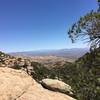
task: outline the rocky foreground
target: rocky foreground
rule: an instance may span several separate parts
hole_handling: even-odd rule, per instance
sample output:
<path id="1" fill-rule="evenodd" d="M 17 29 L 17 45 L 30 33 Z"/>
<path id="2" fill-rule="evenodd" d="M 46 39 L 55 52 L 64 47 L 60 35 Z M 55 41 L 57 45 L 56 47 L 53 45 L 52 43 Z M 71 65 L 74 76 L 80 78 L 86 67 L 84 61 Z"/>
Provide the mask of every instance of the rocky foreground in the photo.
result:
<path id="1" fill-rule="evenodd" d="M 74 99 L 71 97 L 70 97 L 67 95 L 57 92 L 50 91 L 46 89 L 45 89 L 39 84 L 28 75 L 26 75 L 28 74 L 20 70 L 15 70 L 10 68 L 6 68 L 5 66 L 5 68 L 1 67 L 0 70 L 0 100 L 57 100 L 55 99 L 60 100 L 76 100 Z"/>

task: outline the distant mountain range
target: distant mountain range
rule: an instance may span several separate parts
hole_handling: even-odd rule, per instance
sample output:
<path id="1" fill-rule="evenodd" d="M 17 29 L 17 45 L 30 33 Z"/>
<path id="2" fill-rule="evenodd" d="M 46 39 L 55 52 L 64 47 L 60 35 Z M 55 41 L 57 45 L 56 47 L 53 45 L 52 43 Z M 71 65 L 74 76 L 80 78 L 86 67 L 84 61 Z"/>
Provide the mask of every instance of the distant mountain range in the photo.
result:
<path id="1" fill-rule="evenodd" d="M 16 52 L 10 53 L 11 55 L 18 56 L 24 56 L 28 57 L 41 56 L 52 56 L 63 57 L 72 59 L 76 59 L 82 56 L 87 52 L 90 50 L 86 48 L 73 48 L 71 49 L 66 49 L 52 50 L 46 50 L 32 51 L 20 52 Z"/>

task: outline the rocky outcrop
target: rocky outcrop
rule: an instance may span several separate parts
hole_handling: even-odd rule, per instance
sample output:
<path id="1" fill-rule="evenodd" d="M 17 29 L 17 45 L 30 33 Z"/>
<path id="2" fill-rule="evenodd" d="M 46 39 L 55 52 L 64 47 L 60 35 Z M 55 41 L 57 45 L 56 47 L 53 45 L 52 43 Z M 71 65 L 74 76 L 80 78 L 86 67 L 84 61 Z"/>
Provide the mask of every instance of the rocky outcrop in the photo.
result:
<path id="1" fill-rule="evenodd" d="M 24 72 L 20 70 L 16 70 L 9 68 L 5 68 L 7 67 L 3 68 L 1 66 L 0 71 L 0 100 L 57 100 L 55 99 L 60 100 L 76 100 L 74 99 L 73 98 L 61 93 L 57 92 L 50 91 L 46 89 L 45 89 L 39 84 Z"/>
<path id="2" fill-rule="evenodd" d="M 61 81 L 54 79 L 43 79 L 41 83 L 43 86 L 44 87 L 51 90 L 61 92 L 66 94 L 73 95 L 72 89 L 71 86 L 70 86 L 67 84 Z"/>
<path id="3" fill-rule="evenodd" d="M 19 58 L 20 57 L 15 57 L 4 53 L 0 51 L 0 66 L 3 67 L 7 67 L 15 69 L 21 69 L 25 71 L 29 74 L 31 74 L 32 70 L 33 70 L 33 66 L 31 66 L 32 61 L 29 59 L 21 57 Z"/>

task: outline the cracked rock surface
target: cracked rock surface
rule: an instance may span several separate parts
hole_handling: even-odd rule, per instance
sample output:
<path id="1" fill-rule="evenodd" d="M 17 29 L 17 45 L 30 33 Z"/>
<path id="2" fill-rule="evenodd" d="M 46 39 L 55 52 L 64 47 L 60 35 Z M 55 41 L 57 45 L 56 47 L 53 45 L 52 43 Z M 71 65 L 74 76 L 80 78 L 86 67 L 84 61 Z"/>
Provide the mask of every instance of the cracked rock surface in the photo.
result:
<path id="1" fill-rule="evenodd" d="M 45 89 L 39 84 L 24 72 L 20 70 L 15 70 L 10 68 L 6 68 L 0 67 L 0 100 L 57 100 L 55 99 L 60 100 L 76 100 L 71 97 L 67 95 L 57 92 L 50 91 L 46 89 Z"/>

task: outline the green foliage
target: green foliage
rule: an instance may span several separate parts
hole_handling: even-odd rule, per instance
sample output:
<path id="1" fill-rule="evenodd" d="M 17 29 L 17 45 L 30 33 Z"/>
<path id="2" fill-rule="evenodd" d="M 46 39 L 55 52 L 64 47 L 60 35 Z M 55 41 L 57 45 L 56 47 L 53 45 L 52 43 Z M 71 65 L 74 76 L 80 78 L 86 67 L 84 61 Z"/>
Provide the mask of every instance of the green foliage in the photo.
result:
<path id="1" fill-rule="evenodd" d="M 76 62 L 72 64 L 70 63 L 66 63 L 65 65 L 57 67 L 57 66 L 50 69 L 49 69 L 45 67 L 41 64 L 34 62 L 32 62 L 33 70 L 32 74 L 31 72 L 32 77 L 38 81 L 39 83 L 42 79 L 47 78 L 49 78 L 61 80 L 70 85 L 71 85 L 74 93 L 73 97 L 77 99 L 78 100 L 100 100 L 100 51 L 98 48 L 97 50 L 89 53 L 86 53 L 83 57 L 79 58 Z M 95 58 L 94 56 L 93 54 L 95 54 Z"/>
<path id="2" fill-rule="evenodd" d="M 37 62 L 32 62 L 31 64 L 33 67 L 33 71 L 31 73 L 32 77 L 38 81 L 38 82 L 45 78 L 47 78 L 49 73 L 49 70 L 46 68 L 41 64 Z"/>
<path id="3" fill-rule="evenodd" d="M 33 71 L 31 73 L 32 77 L 38 82 L 40 82 L 42 79 L 47 78 L 56 79 L 61 80 L 68 84 L 69 84 L 74 87 L 75 86 L 74 83 L 76 79 L 73 77 L 76 75 L 78 75 L 75 67 L 75 64 L 67 63 L 65 65 L 57 67 L 53 67 L 49 69 L 45 67 L 41 64 L 36 62 L 32 62 L 32 64 L 31 64 L 33 67 Z M 74 97 L 76 97 L 75 95 Z"/>
<path id="4" fill-rule="evenodd" d="M 93 10 L 85 15 L 86 16 L 82 16 L 77 22 L 73 24 L 71 28 L 70 28 L 68 33 L 70 38 L 71 38 L 72 42 L 76 42 L 74 41 L 78 38 L 79 40 L 80 38 L 84 40 L 88 40 L 86 41 L 90 43 L 91 50 L 92 49 L 100 47 L 100 0 L 99 2 L 98 0 L 99 8 L 97 11 L 93 11 Z"/>
<path id="5" fill-rule="evenodd" d="M 95 53 L 92 53 L 94 52 L 88 53 L 76 61 L 76 66 L 78 74 L 77 79 L 76 77 L 77 84 L 75 84 L 75 88 L 74 89 L 78 100 L 100 100 L 100 81 L 97 80 L 100 78 L 100 58 L 99 54 L 100 52 L 98 48 L 96 51 L 93 51 L 96 52 L 95 58 L 93 54 Z M 99 58 L 98 60 L 96 59 Z"/>
<path id="6" fill-rule="evenodd" d="M 100 100 L 100 0 L 97 0 L 99 8 L 98 7 L 97 11 L 93 11 L 93 10 L 80 18 L 77 22 L 73 24 L 71 28 L 70 28 L 68 33 L 70 38 L 71 38 L 72 42 L 74 42 L 78 39 L 76 38 L 86 40 L 90 43 L 90 53 L 85 54 L 84 56 L 78 59 L 75 63 L 76 73 L 78 74 L 74 75 L 73 73 L 72 78 L 72 82 L 74 82 L 73 89 L 75 90 L 75 94 L 78 100 Z"/>
<path id="7" fill-rule="evenodd" d="M 22 66 L 21 66 L 15 62 L 13 67 L 11 67 L 18 70 L 22 68 Z"/>

